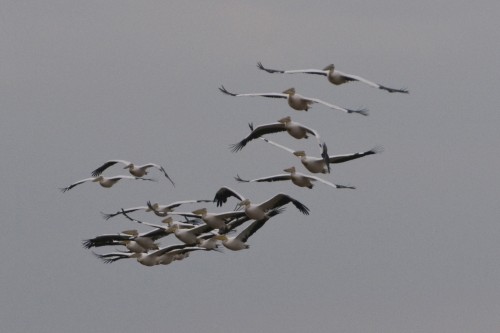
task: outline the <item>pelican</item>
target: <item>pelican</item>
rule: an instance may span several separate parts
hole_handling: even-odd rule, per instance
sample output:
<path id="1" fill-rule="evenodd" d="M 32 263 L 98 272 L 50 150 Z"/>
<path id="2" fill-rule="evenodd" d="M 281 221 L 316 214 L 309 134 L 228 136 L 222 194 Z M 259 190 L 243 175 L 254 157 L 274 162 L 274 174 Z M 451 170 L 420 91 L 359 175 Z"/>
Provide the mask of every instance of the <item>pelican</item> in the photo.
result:
<path id="1" fill-rule="evenodd" d="M 171 182 L 174 187 L 175 185 L 172 180 L 168 175 L 163 167 L 159 165 L 154 163 L 150 163 L 142 165 L 135 165 L 134 163 L 124 160 L 109 160 L 99 167 L 92 172 L 92 176 L 96 177 L 97 176 L 101 175 L 103 171 L 112 166 L 118 163 L 124 164 L 125 165 L 124 169 L 128 169 L 131 175 L 138 177 L 143 177 L 148 174 L 148 169 L 153 167 L 157 169 L 162 172 L 167 179 Z"/>
<path id="2" fill-rule="evenodd" d="M 98 247 L 114 245 L 122 245 L 126 247 L 131 251 L 136 252 L 145 252 L 150 249 L 157 249 L 158 247 L 155 241 L 169 234 L 166 230 L 157 229 L 139 234 L 137 230 L 127 230 L 117 234 L 108 234 L 100 235 L 90 239 L 84 240 L 81 245 L 88 249 L 94 247 Z"/>
<path id="3" fill-rule="evenodd" d="M 383 147 L 377 146 L 367 151 L 341 155 L 329 155 L 325 152 L 321 157 L 313 157 L 309 156 L 303 151 L 295 151 L 265 138 L 260 138 L 268 143 L 285 150 L 291 153 L 300 158 L 301 162 L 308 171 L 312 173 L 325 173 L 329 172 L 329 164 L 334 164 L 341 163 L 360 158 L 362 157 L 379 153 L 383 151 Z M 327 145 L 324 145 L 325 150 Z"/>
<path id="4" fill-rule="evenodd" d="M 335 184 L 332 183 L 315 176 L 311 175 L 307 175 L 296 171 L 295 166 L 283 170 L 287 174 L 281 174 L 248 180 L 244 180 L 238 175 L 234 178 L 240 182 L 270 182 L 291 180 L 292 183 L 300 187 L 306 187 L 312 189 L 314 185 L 313 182 L 318 181 L 325 184 L 338 189 L 355 189 L 355 187 Z"/>
<path id="5" fill-rule="evenodd" d="M 213 229 L 218 229 L 224 231 L 227 223 L 234 219 L 245 215 L 245 213 L 241 211 L 234 211 L 219 213 L 212 213 L 208 212 L 206 208 L 202 208 L 194 211 L 190 213 L 180 212 L 173 212 L 169 214 L 184 216 L 185 217 L 191 217 L 200 218 L 209 226 Z"/>
<path id="6" fill-rule="evenodd" d="M 288 195 L 281 193 L 277 194 L 266 201 L 259 204 L 253 204 L 251 201 L 235 191 L 225 186 L 219 189 L 216 193 L 214 199 L 218 206 L 222 206 L 222 204 L 226 202 L 228 198 L 232 196 L 240 200 L 238 206 L 244 207 L 245 214 L 251 219 L 258 220 L 263 219 L 270 216 L 267 213 L 271 210 L 285 205 L 291 202 L 299 211 L 305 215 L 309 215 L 309 208 L 297 200 Z"/>
<path id="7" fill-rule="evenodd" d="M 105 263 L 112 263 L 118 260 L 132 258 L 136 258 L 139 263 L 146 266 L 153 266 L 161 264 L 168 264 L 175 260 L 176 256 L 183 253 L 200 250 L 205 250 L 207 249 L 196 247 L 189 247 L 184 244 L 179 244 L 161 248 L 153 252 L 143 253 L 136 253 L 132 252 L 128 253 L 120 252 L 114 252 L 105 254 L 101 254 L 93 253 Z"/>
<path id="8" fill-rule="evenodd" d="M 233 93 L 229 92 L 223 85 L 218 89 L 225 94 L 238 97 L 243 96 L 257 96 L 275 98 L 280 98 L 287 99 L 289 106 L 293 109 L 299 111 L 307 111 L 312 105 L 316 103 L 321 104 L 335 110 L 342 111 L 348 113 L 353 113 L 360 114 L 366 116 L 368 115 L 368 109 L 357 109 L 359 110 L 348 109 L 325 102 L 319 99 L 302 96 L 296 93 L 295 89 L 293 87 L 286 90 L 281 93 L 247 93 L 243 94 Z"/>
<path id="9" fill-rule="evenodd" d="M 165 205 L 161 205 L 157 203 L 152 204 L 149 200 L 147 203 L 147 206 L 139 206 L 120 210 L 114 213 L 101 213 L 104 219 L 107 220 L 118 215 L 123 214 L 123 212 L 128 213 L 134 212 L 139 210 L 143 210 L 146 212 L 152 212 L 156 215 L 160 217 L 166 217 L 167 213 L 173 211 L 177 207 L 183 204 L 190 203 L 211 202 L 211 200 L 199 199 L 201 200 L 190 200 L 178 201 Z"/>
<path id="10" fill-rule="evenodd" d="M 248 124 L 252 132 L 249 135 L 239 142 L 230 146 L 230 147 L 233 152 L 237 152 L 244 148 L 247 143 L 252 140 L 261 137 L 262 135 L 281 132 L 285 131 L 294 138 L 299 139 L 308 138 L 308 135 L 311 135 L 315 137 L 320 147 L 322 146 L 318 132 L 297 122 L 292 121 L 291 117 L 287 116 L 278 120 L 277 122 L 273 123 L 266 124 L 260 125 L 254 128 L 252 124 Z"/>
<path id="11" fill-rule="evenodd" d="M 69 191 L 71 189 L 76 186 L 85 182 L 91 181 L 92 182 L 98 182 L 102 187 L 106 188 L 110 188 L 120 180 L 123 179 L 131 179 L 140 180 L 155 181 L 154 179 L 146 178 L 131 176 L 120 175 L 112 177 L 105 177 L 101 175 L 100 176 L 92 177 L 84 179 L 83 179 L 72 184 L 67 187 L 59 189 L 63 192 Z"/>
<path id="12" fill-rule="evenodd" d="M 406 89 L 396 89 L 387 87 L 373 82 L 358 76 L 341 72 L 335 69 L 335 65 L 331 64 L 327 66 L 322 70 L 314 69 L 284 70 L 269 69 L 264 67 L 261 62 L 258 62 L 257 67 L 269 73 L 292 74 L 300 73 L 321 75 L 326 76 L 329 82 L 335 85 L 340 85 L 349 82 L 354 81 L 358 81 L 379 89 L 385 90 L 391 93 L 397 92 L 398 93 L 404 93 L 408 94 L 410 92 Z"/>

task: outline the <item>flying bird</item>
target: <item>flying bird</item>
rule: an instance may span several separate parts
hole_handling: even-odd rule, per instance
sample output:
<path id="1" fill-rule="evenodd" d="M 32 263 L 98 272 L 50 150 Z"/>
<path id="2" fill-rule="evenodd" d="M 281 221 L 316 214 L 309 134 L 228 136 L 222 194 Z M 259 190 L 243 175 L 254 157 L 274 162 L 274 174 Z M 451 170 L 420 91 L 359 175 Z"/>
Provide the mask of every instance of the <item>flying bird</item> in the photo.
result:
<path id="1" fill-rule="evenodd" d="M 309 69 L 287 70 L 281 70 L 265 68 L 260 61 L 256 67 L 269 73 L 292 74 L 301 73 L 308 74 L 312 74 L 326 76 L 329 82 L 335 85 L 340 85 L 348 82 L 355 81 L 361 82 L 376 88 L 381 89 L 387 91 L 391 93 L 397 92 L 398 93 L 404 93 L 408 94 L 410 92 L 406 89 L 398 89 L 390 88 L 355 75 L 343 73 L 335 69 L 335 65 L 331 64 L 327 66 L 322 70 L 316 69 Z"/>
<path id="2" fill-rule="evenodd" d="M 265 182 L 286 181 L 290 180 L 294 184 L 300 187 L 306 187 L 312 189 L 315 181 L 318 181 L 329 186 L 339 189 L 355 189 L 355 187 L 343 185 L 335 184 L 332 183 L 315 176 L 311 175 L 307 175 L 296 171 L 295 166 L 283 170 L 287 174 L 281 174 L 248 180 L 243 179 L 238 175 L 234 178 L 240 182 Z"/>
<path id="3" fill-rule="evenodd" d="M 216 202 L 217 206 L 221 206 L 226 202 L 229 197 L 234 197 L 240 200 L 237 206 L 244 207 L 244 212 L 250 219 L 259 220 L 268 217 L 268 212 L 273 209 L 278 208 L 291 202 L 299 211 L 305 215 L 309 215 L 309 208 L 297 200 L 288 195 L 281 193 L 277 194 L 266 201 L 258 204 L 255 204 L 237 192 L 228 187 L 223 186 L 215 193 L 214 202 Z"/>
<path id="4" fill-rule="evenodd" d="M 286 90 L 281 93 L 246 93 L 242 94 L 229 92 L 223 85 L 218 89 L 223 93 L 232 96 L 238 97 L 243 96 L 257 96 L 273 98 L 279 98 L 286 99 L 290 107 L 295 110 L 300 111 L 308 111 L 311 106 L 316 103 L 321 104 L 329 108 L 340 111 L 348 113 L 352 113 L 359 114 L 366 116 L 368 115 L 368 109 L 360 109 L 356 110 L 350 109 L 345 108 L 328 103 L 319 99 L 302 96 L 296 93 L 295 89 L 293 87 Z"/>
<path id="5" fill-rule="evenodd" d="M 194 211 L 190 213 L 188 212 L 173 212 L 169 214 L 174 215 L 178 215 L 188 217 L 200 218 L 208 225 L 213 229 L 218 229 L 225 233 L 226 228 L 226 224 L 232 220 L 240 217 L 245 215 L 245 213 L 241 211 L 232 211 L 220 213 L 214 213 L 208 212 L 206 208 L 202 208 Z"/>
<path id="6" fill-rule="evenodd" d="M 207 200 L 201 199 L 199 200 L 191 200 L 177 201 L 169 204 L 163 205 L 156 203 L 147 202 L 147 206 L 140 206 L 122 209 L 114 213 L 101 213 L 104 219 L 107 220 L 118 215 L 123 214 L 123 210 L 125 213 L 129 213 L 141 210 L 143 210 L 146 212 L 152 212 L 156 215 L 160 217 L 165 217 L 170 212 L 174 210 L 174 208 L 178 207 L 183 204 L 189 203 L 212 202 L 212 200 Z"/>
<path id="7" fill-rule="evenodd" d="M 164 230 L 159 229 L 155 229 L 147 232 L 140 233 L 136 230 L 128 230 L 115 234 L 105 234 L 97 236 L 93 238 L 82 241 L 82 246 L 88 249 L 94 247 L 98 247 L 116 245 L 122 245 L 127 247 L 130 251 L 134 251 L 131 247 L 139 246 L 146 250 L 157 248 L 155 241 L 170 234 Z M 138 252 L 145 252 L 138 248 L 137 248 Z"/>
<path id="8" fill-rule="evenodd" d="M 248 124 L 251 130 L 250 134 L 239 142 L 230 146 L 230 147 L 233 152 L 237 152 L 244 148 L 247 143 L 263 135 L 281 132 L 286 132 L 293 137 L 297 139 L 302 139 L 307 138 L 311 135 L 315 137 L 321 149 L 320 136 L 317 131 L 311 128 L 305 126 L 297 122 L 292 121 L 291 117 L 287 116 L 278 120 L 277 122 L 266 124 L 259 125 L 254 128 L 252 124 Z"/>
<path id="9" fill-rule="evenodd" d="M 127 253 L 121 252 L 116 252 L 101 254 L 94 253 L 94 255 L 100 259 L 105 263 L 112 263 L 118 260 L 136 258 L 139 263 L 146 266 L 153 266 L 162 264 L 165 265 L 171 263 L 171 262 L 180 258 L 184 258 L 183 254 L 194 251 L 201 250 L 206 250 L 205 248 L 193 247 L 189 247 L 185 244 L 178 244 L 161 248 L 155 251 L 144 253 L 139 253 L 131 252 Z"/>
<path id="10" fill-rule="evenodd" d="M 366 156 L 376 154 L 382 152 L 384 148 L 377 146 L 367 151 L 341 155 L 332 155 L 322 154 L 322 157 L 313 157 L 309 156 L 303 151 L 297 151 L 276 143 L 272 141 L 265 138 L 261 138 L 266 142 L 289 152 L 300 158 L 301 162 L 308 171 L 312 173 L 328 173 L 329 164 L 334 164 L 346 162 Z M 328 160 L 328 163 L 325 161 Z"/>
<path id="11" fill-rule="evenodd" d="M 122 179 L 133 179 L 138 180 L 155 181 L 154 179 L 138 177 L 132 176 L 120 175 L 112 177 L 105 177 L 101 175 L 100 176 L 92 177 L 80 180 L 64 188 L 59 189 L 63 192 L 64 192 L 68 191 L 74 187 L 85 182 L 98 182 L 101 186 L 105 188 L 109 188 L 113 186 L 115 184 Z"/>
<path id="12" fill-rule="evenodd" d="M 228 237 L 227 234 L 218 235 L 216 238 L 222 241 L 223 246 L 233 251 L 237 251 L 250 248 L 248 247 L 250 246 L 246 243 L 249 237 L 250 237 L 266 223 L 270 218 L 266 216 L 264 218 L 254 221 L 247 227 L 236 236 L 234 237 Z"/>
<path id="13" fill-rule="evenodd" d="M 176 185 L 168 175 L 163 167 L 159 165 L 154 163 L 150 163 L 142 165 L 135 165 L 134 163 L 124 160 L 109 160 L 99 167 L 92 172 L 92 176 L 96 177 L 102 174 L 105 170 L 114 165 L 118 163 L 125 165 L 124 169 L 128 169 L 131 175 L 138 177 L 143 177 L 148 174 L 148 168 L 155 168 L 162 172 L 167 179 L 171 182 L 174 187 Z"/>

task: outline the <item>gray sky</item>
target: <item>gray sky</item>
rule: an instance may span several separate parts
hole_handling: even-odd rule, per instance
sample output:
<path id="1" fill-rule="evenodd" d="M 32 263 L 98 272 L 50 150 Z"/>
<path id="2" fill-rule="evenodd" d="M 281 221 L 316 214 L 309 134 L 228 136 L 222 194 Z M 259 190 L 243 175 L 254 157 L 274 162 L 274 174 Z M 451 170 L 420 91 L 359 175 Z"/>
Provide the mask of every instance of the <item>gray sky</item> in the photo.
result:
<path id="1" fill-rule="evenodd" d="M 300 1 L 177 1 L 114 1 L 0 1 L 0 37 L 2 41 L 0 146 L 3 157 L 0 248 L 3 258 L 0 273 L 0 330 L 6 332 L 182 332 L 295 332 L 476 333 L 497 331 L 500 324 L 499 165 L 500 119 L 498 21 L 499 1 L 335 1 L 304 2 Z M 292 206 L 251 237 L 249 251 L 193 254 L 190 258 L 167 266 L 147 268 L 131 260 L 104 265 L 80 245 L 83 239 L 136 227 L 121 217 L 105 222 L 99 214 L 144 204 L 148 200 L 164 203 L 188 199 L 212 198 L 218 188 L 226 184 L 258 202 L 284 191 L 312 209 L 306 218 Z M 251 142 L 242 152 L 233 155 L 227 147 L 247 135 L 249 121 L 258 124 L 272 122 L 287 115 L 321 133 L 332 154 L 354 152 L 384 145 L 384 153 L 336 166 L 325 178 L 336 183 L 355 185 L 357 190 L 335 190 L 319 184 L 311 191 L 288 184 L 236 184 L 233 175 L 252 178 L 275 174 L 292 165 L 304 171 L 296 158 L 263 142 Z M 159 182 L 121 182 L 109 190 L 87 183 L 63 194 L 57 189 L 89 176 L 91 171 L 110 158 L 163 164 L 176 183 L 175 189 L 158 175 Z M 367 107 L 371 113 L 369 117 L 344 114 L 316 105 L 308 113 L 292 111 L 284 101 L 260 98 L 231 98 L 217 91 L 220 84 L 235 92 L 279 92 L 293 86 L 300 93 L 350 108 Z M 408 87 L 410 95 L 391 94 L 356 83 L 335 87 L 320 77 L 305 75 L 271 75 L 256 69 L 257 60 L 274 69 L 322 68 L 333 62 L 337 68 L 393 87 Z M 270 138 L 292 148 L 315 152 L 315 140 L 297 141 L 283 134 Z M 229 211 L 233 206 L 208 206 L 211 211 Z M 152 215 L 136 214 L 136 218 L 158 223 Z M 162 245 L 176 242 L 166 237 Z"/>

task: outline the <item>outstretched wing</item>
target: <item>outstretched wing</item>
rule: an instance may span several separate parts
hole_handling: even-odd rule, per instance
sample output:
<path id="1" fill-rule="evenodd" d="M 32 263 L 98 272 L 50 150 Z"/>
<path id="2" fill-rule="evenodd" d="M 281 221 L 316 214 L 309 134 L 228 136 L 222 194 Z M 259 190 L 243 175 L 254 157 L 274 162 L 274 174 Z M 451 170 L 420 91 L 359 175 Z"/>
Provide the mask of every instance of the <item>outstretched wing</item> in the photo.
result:
<path id="1" fill-rule="evenodd" d="M 325 76 L 329 75 L 328 74 L 328 71 L 315 69 L 308 69 L 288 70 L 280 70 L 265 68 L 260 61 L 259 63 L 258 61 L 257 66 L 258 68 L 265 71 L 269 73 L 292 74 L 298 73 L 313 74 Z"/>
<path id="2" fill-rule="evenodd" d="M 353 113 L 360 114 L 366 116 L 370 113 L 369 112 L 368 110 L 364 108 L 360 109 L 349 109 L 338 106 L 324 101 L 319 99 L 307 97 L 301 97 L 304 99 L 310 102 L 314 103 L 318 103 L 333 109 L 344 112 L 349 113 Z"/>
<path id="3" fill-rule="evenodd" d="M 216 202 L 217 206 L 217 207 L 221 206 L 225 203 L 226 203 L 228 198 L 230 197 L 234 197 L 242 201 L 246 199 L 242 195 L 228 187 L 224 186 L 223 185 L 216 193 L 214 197 L 213 202 Z"/>
<path id="4" fill-rule="evenodd" d="M 305 215 L 309 215 L 309 208 L 297 200 L 288 195 L 281 193 L 280 193 L 266 201 L 258 205 L 263 209 L 268 210 L 280 207 L 287 204 L 291 202 L 299 211 Z"/>
<path id="5" fill-rule="evenodd" d="M 335 72 L 341 75 L 345 78 L 350 81 L 358 81 L 366 84 L 379 89 L 385 90 L 391 93 L 397 92 L 400 93 L 404 93 L 408 94 L 410 92 L 406 89 L 398 89 L 390 88 L 374 82 L 368 80 L 359 76 L 350 74 L 343 73 L 339 71 Z"/>
<path id="6" fill-rule="evenodd" d="M 248 124 L 252 130 L 252 131 L 248 136 L 239 142 L 230 146 L 230 147 L 233 152 L 237 152 L 242 149 L 250 141 L 260 137 L 263 135 L 268 134 L 286 131 L 285 124 L 278 122 L 275 123 L 273 123 L 260 125 L 254 128 L 252 124 Z"/>
<path id="7" fill-rule="evenodd" d="M 121 163 L 127 165 L 131 163 L 129 161 L 121 160 L 109 160 L 99 167 L 93 171 L 92 172 L 92 176 L 96 177 L 97 176 L 101 175 L 103 172 L 103 171 L 117 163 Z"/>
<path id="8" fill-rule="evenodd" d="M 335 155 L 329 156 L 329 163 L 341 163 L 345 162 L 359 158 L 370 155 L 380 153 L 383 151 L 383 147 L 379 146 L 377 146 L 367 151 L 354 153 L 353 154 Z"/>
<path id="9" fill-rule="evenodd" d="M 93 181 L 95 178 L 96 177 L 93 177 L 89 178 L 83 179 L 72 184 L 64 188 L 60 188 L 61 191 L 64 192 L 68 191 L 74 187 L 85 182 L 89 181 Z"/>
<path id="10" fill-rule="evenodd" d="M 257 96 L 273 98 L 283 98 L 287 99 L 288 95 L 283 93 L 273 93 L 275 92 L 267 93 L 246 93 L 242 94 L 238 93 L 232 93 L 227 90 L 222 84 L 220 88 L 219 86 L 219 90 L 225 94 L 232 96 L 240 97 L 241 96 L 251 96 L 249 97 Z"/>

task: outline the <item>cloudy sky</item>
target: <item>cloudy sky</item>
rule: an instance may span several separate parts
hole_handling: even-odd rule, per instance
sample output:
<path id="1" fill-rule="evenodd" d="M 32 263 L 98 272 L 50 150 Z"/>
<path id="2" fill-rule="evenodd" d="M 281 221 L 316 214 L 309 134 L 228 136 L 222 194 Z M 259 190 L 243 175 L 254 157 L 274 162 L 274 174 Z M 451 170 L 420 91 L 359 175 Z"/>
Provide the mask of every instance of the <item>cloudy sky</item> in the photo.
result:
<path id="1" fill-rule="evenodd" d="M 330 332 L 439 333 L 496 332 L 500 326 L 500 214 L 499 93 L 498 1 L 293 1 L 20 1 L 0 0 L 0 37 L 2 42 L 0 76 L 1 213 L 0 328 L 6 332 L 230 332 Z M 137 227 L 121 217 L 105 222 L 100 213 L 143 205 L 148 201 L 166 203 L 189 199 L 211 199 L 220 186 L 230 186 L 258 203 L 282 191 L 308 205 L 312 214 L 303 217 L 292 205 L 249 239 L 249 251 L 194 254 L 186 260 L 160 267 L 146 267 L 128 259 L 106 266 L 80 245 L 83 239 Z M 381 154 L 334 166 L 327 180 L 356 186 L 357 190 L 336 190 L 320 184 L 310 191 L 287 183 L 238 184 L 233 177 L 253 178 L 276 174 L 293 165 L 304 172 L 297 158 L 262 141 L 251 142 L 238 154 L 227 148 L 248 134 L 248 123 L 270 123 L 287 115 L 319 132 L 332 154 L 352 153 L 381 145 L 386 150 Z M 109 190 L 87 182 L 64 194 L 58 189 L 89 176 L 91 171 L 110 158 L 163 164 L 176 186 L 152 172 L 158 183 L 122 181 Z M 218 91 L 220 84 L 235 92 L 279 92 L 294 86 L 299 93 L 351 108 L 368 107 L 371 116 L 348 115 L 317 105 L 307 112 L 292 111 L 282 100 L 225 96 Z M 256 68 L 258 60 L 268 67 L 284 69 L 322 68 L 333 62 L 340 71 L 356 74 L 391 87 L 409 89 L 411 94 L 392 94 L 357 83 L 336 87 L 320 76 L 268 74 Z M 294 149 L 317 153 L 314 140 L 296 140 L 284 134 L 275 134 L 273 140 Z M 159 219 L 139 212 L 133 216 L 156 224 Z M 227 211 L 234 206 L 217 207 L 207 204 L 209 211 Z M 106 171 L 107 176 L 126 172 L 117 167 Z M 175 239 L 164 238 L 161 245 L 176 244 Z"/>

